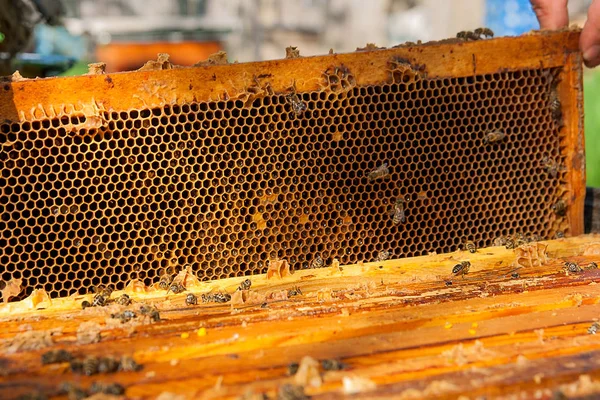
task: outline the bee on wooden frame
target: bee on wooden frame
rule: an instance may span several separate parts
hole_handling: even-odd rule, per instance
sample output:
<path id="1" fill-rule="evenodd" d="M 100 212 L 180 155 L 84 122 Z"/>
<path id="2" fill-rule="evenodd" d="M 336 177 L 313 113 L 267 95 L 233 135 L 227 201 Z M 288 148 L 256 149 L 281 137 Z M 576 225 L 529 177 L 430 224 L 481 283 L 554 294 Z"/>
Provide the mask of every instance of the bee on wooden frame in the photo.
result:
<path id="1" fill-rule="evenodd" d="M 458 264 L 455 265 L 452 270 L 452 274 L 456 276 L 461 275 L 464 279 L 464 275 L 468 274 L 471 264 L 469 261 L 463 261 Z"/>

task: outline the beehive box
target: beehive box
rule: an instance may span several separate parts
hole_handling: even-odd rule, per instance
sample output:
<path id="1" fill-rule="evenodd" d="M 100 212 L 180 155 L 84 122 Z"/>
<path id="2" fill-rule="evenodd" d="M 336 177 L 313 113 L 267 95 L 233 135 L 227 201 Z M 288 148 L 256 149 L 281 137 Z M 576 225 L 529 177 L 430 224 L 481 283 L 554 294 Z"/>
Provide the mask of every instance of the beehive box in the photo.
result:
<path id="1" fill-rule="evenodd" d="M 15 76 L 3 82 L 0 92 L 2 206 L 0 257 L 4 293 L 18 300 L 0 306 L 0 398 L 72 398 L 108 388 L 129 398 L 201 398 L 286 399 L 355 397 L 362 398 L 548 398 L 595 396 L 600 390 L 598 319 L 600 236 L 582 236 L 584 181 L 581 68 L 577 30 L 478 41 L 452 40 L 384 49 L 368 47 L 355 53 L 227 65 L 218 56 L 194 68 L 173 67 L 163 55 L 136 73 L 103 74 L 100 70 L 83 77 L 24 81 Z M 81 310 L 82 301 L 96 302 L 91 287 L 111 284 L 117 289 L 101 304 Z M 175 271 L 184 293 L 163 290 L 158 280 Z M 50 363 L 47 352 L 61 349 L 75 360 Z M 516 249 L 492 247 L 498 237 L 513 238 Z M 389 176 L 372 176 L 372 172 L 387 163 Z M 142 367 L 128 368 L 122 357 L 131 357 Z M 459 249 L 469 240 L 478 249 Z"/>

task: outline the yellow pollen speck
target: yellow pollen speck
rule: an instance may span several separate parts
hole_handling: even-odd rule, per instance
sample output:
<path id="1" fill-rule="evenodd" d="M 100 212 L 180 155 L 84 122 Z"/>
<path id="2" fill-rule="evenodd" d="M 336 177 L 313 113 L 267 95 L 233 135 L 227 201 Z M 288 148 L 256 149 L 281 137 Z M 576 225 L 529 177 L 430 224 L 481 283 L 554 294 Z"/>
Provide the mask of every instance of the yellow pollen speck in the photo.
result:
<path id="1" fill-rule="evenodd" d="M 185 332 L 181 334 L 181 338 L 184 339 L 190 338 L 189 337 L 189 333 Z"/>
<path id="2" fill-rule="evenodd" d="M 476 330 L 474 329 L 469 329 L 469 331 L 468 331 L 471 335 L 475 335 L 476 334 Z"/>
<path id="3" fill-rule="evenodd" d="M 478 323 L 477 322 L 473 322 L 472 324 L 472 328 L 477 328 L 478 327 Z"/>
<path id="4" fill-rule="evenodd" d="M 206 333 L 206 328 L 203 327 L 198 329 L 197 334 L 199 336 L 206 336 L 207 332 Z"/>
<path id="5" fill-rule="evenodd" d="M 453 324 L 447 321 L 444 326 L 444 328 L 448 329 L 452 328 Z"/>

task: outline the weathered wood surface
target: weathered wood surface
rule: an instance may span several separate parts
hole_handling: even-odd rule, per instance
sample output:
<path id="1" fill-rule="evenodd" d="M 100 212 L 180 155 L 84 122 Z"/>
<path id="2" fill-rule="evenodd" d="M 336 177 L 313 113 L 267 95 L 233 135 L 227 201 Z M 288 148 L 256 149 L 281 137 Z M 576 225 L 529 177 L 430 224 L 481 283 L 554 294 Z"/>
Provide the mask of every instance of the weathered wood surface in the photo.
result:
<path id="1" fill-rule="evenodd" d="M 588 334 L 588 327 L 600 317 L 599 269 L 568 275 L 562 269 L 565 260 L 578 262 L 581 266 L 600 261 L 600 235 L 548 241 L 548 261 L 543 266 L 518 269 L 519 278 L 511 277 L 516 251 L 499 248 L 480 249 L 476 254 L 464 252 L 349 266 L 300 271 L 283 278 L 252 277 L 252 292 L 257 304 L 185 306 L 185 293 L 233 292 L 243 279 L 237 278 L 188 286 L 188 292 L 164 296 L 165 291 L 150 289 L 145 293 L 130 293 L 135 301 L 133 305 L 79 309 L 83 296 L 38 303 L 38 310 L 28 310 L 27 300 L 0 307 L 1 372 L 0 398 L 14 398 L 37 390 L 54 397 L 61 382 L 71 381 L 87 387 L 93 381 L 118 382 L 125 386 L 127 398 L 154 398 L 165 391 L 182 398 L 237 398 L 250 390 L 273 398 L 279 386 L 294 379 L 286 375 L 287 365 L 308 355 L 316 359 L 337 358 L 347 364 L 345 371 L 321 372 L 324 381 L 320 387 L 306 387 L 304 392 L 317 398 L 344 397 L 343 378 L 363 377 L 376 384 L 369 390 L 354 396 L 366 398 L 474 398 L 481 396 L 507 398 L 552 398 L 558 390 L 569 396 L 600 395 L 600 335 Z M 78 355 L 131 355 L 144 366 L 140 372 L 122 372 L 88 377 L 71 374 L 67 364 L 41 366 L 40 355 L 52 348 L 64 348 Z M 111 313 L 125 308 L 138 310 L 141 304 L 154 304 L 160 309 L 161 321 L 154 323 L 138 318 L 124 324 L 109 318 Z M 18 347 L 31 331 L 55 330 L 51 346 L 30 352 Z M 77 331 L 82 323 L 98 323 L 102 340 L 89 344 L 77 344 Z M 452 277 L 452 286 L 445 285 L 453 266 L 460 260 L 471 260 L 471 270 L 464 278 Z M 304 295 L 276 301 L 277 296 L 297 285 Z M 199 328 L 205 328 L 206 335 L 199 336 Z"/>

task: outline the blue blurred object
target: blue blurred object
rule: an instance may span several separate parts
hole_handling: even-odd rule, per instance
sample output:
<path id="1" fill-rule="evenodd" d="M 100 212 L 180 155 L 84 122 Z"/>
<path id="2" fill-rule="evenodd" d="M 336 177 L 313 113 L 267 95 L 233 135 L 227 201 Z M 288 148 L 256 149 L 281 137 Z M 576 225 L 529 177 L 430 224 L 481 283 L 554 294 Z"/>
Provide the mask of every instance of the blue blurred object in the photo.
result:
<path id="1" fill-rule="evenodd" d="M 497 36 L 516 36 L 535 29 L 539 29 L 539 24 L 533 11 L 529 0 L 486 0 L 485 22 L 485 26 L 493 30 Z"/>
<path id="2" fill-rule="evenodd" d="M 51 26 L 44 24 L 39 24 L 35 26 L 35 53 L 43 55 L 60 55 L 79 60 L 85 58 L 87 49 L 86 41 L 81 37 L 71 35 L 64 26 Z"/>

